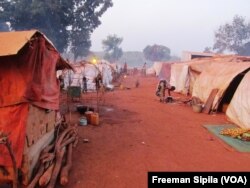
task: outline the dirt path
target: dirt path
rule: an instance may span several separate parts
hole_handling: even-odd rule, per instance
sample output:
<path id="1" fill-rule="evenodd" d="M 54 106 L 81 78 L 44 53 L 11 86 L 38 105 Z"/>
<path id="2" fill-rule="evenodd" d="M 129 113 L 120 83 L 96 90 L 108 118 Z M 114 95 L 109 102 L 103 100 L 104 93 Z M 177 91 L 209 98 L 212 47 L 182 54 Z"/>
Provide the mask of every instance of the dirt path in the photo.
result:
<path id="1" fill-rule="evenodd" d="M 69 185 L 65 188 L 129 188 L 133 187 L 140 188 L 147 188 L 147 171 L 250 171 L 250 154 L 237 152 L 210 134 L 202 125 L 207 124 L 222 124 L 229 123 L 224 115 L 220 114 L 214 115 L 199 114 L 192 111 L 190 107 L 186 105 L 177 103 L 171 104 L 166 104 L 160 103 L 154 94 L 157 81 L 155 78 L 141 78 L 139 88 L 134 88 L 133 85 L 135 78 L 127 78 L 127 84 L 131 86 L 131 89 L 114 91 L 105 94 L 105 100 L 100 108 L 100 118 L 101 124 L 98 126 L 89 125 L 84 127 L 79 127 L 79 133 L 82 138 L 87 138 L 91 141 L 87 143 L 80 141 L 73 155 L 73 166 L 70 175 L 70 180 Z M 77 120 L 79 115 L 78 114 L 73 117 Z M 176 94 L 175 97 L 181 97 Z"/>

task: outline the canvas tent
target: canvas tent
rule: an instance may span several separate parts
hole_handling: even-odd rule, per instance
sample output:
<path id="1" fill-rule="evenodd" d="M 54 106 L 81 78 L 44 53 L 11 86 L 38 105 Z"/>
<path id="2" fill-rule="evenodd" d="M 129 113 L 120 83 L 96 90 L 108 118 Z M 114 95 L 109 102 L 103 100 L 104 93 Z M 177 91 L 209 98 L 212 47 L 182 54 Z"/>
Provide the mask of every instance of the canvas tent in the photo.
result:
<path id="1" fill-rule="evenodd" d="M 154 63 L 151 67 L 146 70 L 146 74 L 150 75 L 154 75 L 158 77 L 159 80 L 165 80 L 170 81 L 171 69 L 171 65 L 174 63 L 179 63 L 177 62 L 166 61 L 164 62 L 154 62 Z"/>
<path id="2" fill-rule="evenodd" d="M 0 32 L 0 106 L 0 130 L 10 134 L 9 138 L 12 144 L 13 150 L 16 160 L 17 168 L 23 167 L 24 161 L 23 157 L 24 153 L 28 154 L 31 150 L 34 152 L 32 157 L 30 156 L 26 158 L 26 169 L 22 168 L 23 178 L 31 177 L 30 166 L 34 167 L 37 160 L 37 155 L 42 148 L 35 147 L 38 141 L 42 139 L 45 134 L 50 134 L 50 139 L 53 138 L 53 131 L 56 120 L 56 112 L 59 108 L 59 83 L 56 77 L 56 70 L 67 68 L 72 68 L 60 55 L 53 45 L 41 32 L 34 30 L 28 31 L 6 32 Z M 6 148 L 0 144 L 0 166 L 12 167 L 12 161 Z M 47 136 L 43 144 L 48 144 L 49 140 Z M 52 113 L 44 113 L 49 109 Z M 45 146 L 41 144 L 40 147 Z"/>
<path id="3" fill-rule="evenodd" d="M 65 89 L 69 86 L 78 86 L 82 88 L 83 84 L 83 77 L 85 76 L 87 79 L 87 86 L 88 90 L 94 90 L 96 89 L 94 80 L 98 73 L 101 73 L 103 79 L 103 83 L 105 87 L 111 84 L 113 79 L 113 75 L 115 71 L 115 69 L 112 64 L 111 64 L 107 61 L 103 60 L 99 60 L 96 64 L 86 61 L 81 61 L 77 63 L 73 63 L 71 64 L 74 69 L 74 71 L 65 71 L 62 73 L 64 76 L 65 85 Z"/>
<path id="4" fill-rule="evenodd" d="M 211 62 L 215 61 L 215 59 L 213 58 L 198 58 L 200 59 L 195 59 L 191 61 L 188 61 L 180 63 L 175 63 L 171 65 L 171 71 L 170 84 L 174 86 L 175 86 L 175 92 L 178 92 L 184 94 L 188 94 L 192 93 L 193 85 L 196 79 L 200 74 Z"/>
<path id="5" fill-rule="evenodd" d="M 171 70 L 170 85 L 175 86 L 175 92 L 179 92 L 185 94 L 189 93 L 188 92 L 188 66 L 189 68 L 188 63 L 181 63 L 177 64 L 172 64 L 171 66 Z"/>
<path id="6" fill-rule="evenodd" d="M 205 103 L 213 89 L 218 89 L 218 91 L 214 99 L 212 107 L 212 110 L 217 110 L 219 106 L 221 101 L 225 98 L 225 94 L 227 94 L 234 95 L 237 88 L 239 84 L 243 78 L 246 72 L 249 71 L 250 67 L 250 63 L 248 62 L 241 62 L 237 63 L 231 62 L 227 62 L 221 63 L 223 62 L 219 63 L 212 63 L 207 69 L 203 70 L 203 71 L 197 79 L 194 85 L 192 96 L 198 97 L 202 101 Z M 237 77 L 238 75 L 239 77 L 242 73 L 242 75 L 238 80 Z"/>
<path id="7" fill-rule="evenodd" d="M 170 84 L 176 87 L 175 91 L 178 92 L 185 94 L 191 94 L 193 90 L 193 86 L 196 80 L 203 70 L 205 70 L 211 63 L 236 62 L 242 62 L 248 60 L 248 58 L 246 57 L 237 56 L 233 55 L 218 55 L 213 57 L 199 58 L 193 59 L 193 60 L 177 64 L 176 63 L 171 65 L 171 73 Z"/>
<path id="8" fill-rule="evenodd" d="M 175 62 L 162 62 L 162 64 L 161 69 L 159 73 L 158 77 L 161 81 L 162 79 L 164 80 L 168 80 L 166 81 L 170 82 L 171 72 L 171 65 Z M 176 63 L 178 63 L 177 61 Z"/>
<path id="9" fill-rule="evenodd" d="M 226 114 L 232 122 L 233 122 L 240 126 L 240 127 L 250 129 L 250 97 L 249 99 L 250 93 L 250 72 L 247 72 L 242 80 L 239 85 L 233 96 L 233 97 L 227 109 Z"/>
<path id="10" fill-rule="evenodd" d="M 146 74 L 149 75 L 153 75 L 151 74 L 158 76 L 162 67 L 162 62 L 154 62 L 152 66 L 147 69 L 146 70 Z"/>

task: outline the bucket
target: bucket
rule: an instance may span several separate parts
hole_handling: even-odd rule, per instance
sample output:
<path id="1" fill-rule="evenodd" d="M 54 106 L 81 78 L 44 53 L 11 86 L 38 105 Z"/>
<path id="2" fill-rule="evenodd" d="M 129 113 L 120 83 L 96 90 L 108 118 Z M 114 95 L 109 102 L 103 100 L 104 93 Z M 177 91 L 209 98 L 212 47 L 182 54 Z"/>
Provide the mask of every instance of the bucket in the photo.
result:
<path id="1" fill-rule="evenodd" d="M 202 104 L 193 104 L 192 107 L 193 111 L 197 113 L 201 113 L 202 109 Z"/>
<path id="2" fill-rule="evenodd" d="M 82 126 L 86 126 L 87 125 L 87 121 L 86 117 L 81 117 L 79 120 L 79 124 Z"/>
<path id="3" fill-rule="evenodd" d="M 92 113 L 91 115 L 90 124 L 95 125 L 99 125 L 99 114 L 97 113 Z"/>

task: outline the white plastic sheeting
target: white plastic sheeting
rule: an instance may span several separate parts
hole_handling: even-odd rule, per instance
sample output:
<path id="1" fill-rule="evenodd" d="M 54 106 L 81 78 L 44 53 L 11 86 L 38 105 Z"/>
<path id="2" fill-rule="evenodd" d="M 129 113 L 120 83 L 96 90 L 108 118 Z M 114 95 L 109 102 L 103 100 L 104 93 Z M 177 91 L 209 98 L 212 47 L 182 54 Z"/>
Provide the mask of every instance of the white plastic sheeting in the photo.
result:
<path id="1" fill-rule="evenodd" d="M 244 77 L 240 83 L 228 107 L 226 113 L 230 120 L 241 127 L 244 128 L 250 129 L 250 84 L 250 72 L 248 72 Z"/>
<path id="2" fill-rule="evenodd" d="M 231 82 L 236 76 L 250 67 L 250 63 L 241 63 L 229 62 L 221 63 L 223 62 L 219 63 L 212 63 L 209 67 L 202 71 L 202 72 L 196 80 L 194 84 L 194 86 L 192 96 L 198 97 L 201 101 L 206 102 L 210 94 L 213 89 L 219 89 L 219 90 L 214 99 L 212 109 L 216 110 L 219 104 L 219 102 L 225 91 Z"/>
<path id="3" fill-rule="evenodd" d="M 175 86 L 175 92 L 179 92 L 185 94 L 187 94 L 188 90 L 188 70 L 189 66 L 188 63 L 176 63 L 171 65 L 171 71 L 170 84 L 171 86 Z"/>
<path id="4" fill-rule="evenodd" d="M 161 70 L 162 66 L 162 62 L 154 62 L 154 63 L 151 67 L 146 70 L 146 74 L 156 74 L 154 75 L 158 76 Z"/>
<path id="5" fill-rule="evenodd" d="M 115 70 L 113 66 L 115 66 L 104 60 L 103 60 L 101 61 L 100 61 L 96 64 L 88 63 L 84 62 L 80 63 L 71 64 L 75 71 L 76 72 L 70 71 L 66 71 L 63 73 L 65 86 L 66 89 L 69 85 L 72 86 L 78 86 L 83 87 L 83 77 L 85 76 L 87 79 L 87 89 L 90 90 L 95 90 L 96 88 L 94 79 L 99 74 L 97 73 L 101 73 L 103 80 L 103 84 L 106 86 L 110 86 L 112 82 L 113 77 L 113 73 Z"/>
<path id="6" fill-rule="evenodd" d="M 177 64 L 175 63 L 171 65 L 171 73 L 170 84 L 176 86 L 176 90 L 174 91 L 179 92 L 184 94 L 191 93 L 192 93 L 193 89 L 193 86 L 196 80 L 202 71 L 206 69 L 211 63 L 232 62 L 240 62 L 241 60 L 239 56 L 229 55 L 217 55 L 219 56 L 204 58 L 196 58 L 192 60 Z"/>

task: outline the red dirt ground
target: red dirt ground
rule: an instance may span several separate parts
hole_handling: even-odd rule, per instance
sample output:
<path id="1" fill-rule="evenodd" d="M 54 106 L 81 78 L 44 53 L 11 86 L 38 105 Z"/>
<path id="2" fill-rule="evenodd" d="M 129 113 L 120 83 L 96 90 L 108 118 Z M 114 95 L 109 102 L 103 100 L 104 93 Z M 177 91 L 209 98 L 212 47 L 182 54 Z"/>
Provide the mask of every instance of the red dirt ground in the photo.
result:
<path id="1" fill-rule="evenodd" d="M 130 87 L 130 89 L 118 90 L 111 92 L 106 92 L 103 100 L 99 109 L 100 117 L 100 126 L 95 126 L 91 125 L 85 126 L 79 126 L 80 141 L 74 151 L 73 156 L 73 165 L 70 175 L 70 181 L 66 188 L 129 188 L 133 187 L 140 188 L 147 188 L 147 172 L 150 171 L 250 171 L 250 154 L 237 152 L 229 146 L 209 133 L 202 125 L 207 124 L 229 124 L 224 114 L 209 115 L 200 113 L 193 112 L 191 107 L 182 103 L 162 104 L 155 95 L 155 91 L 157 83 L 157 79 L 153 77 L 149 77 L 139 78 L 140 84 L 139 88 L 134 88 L 135 78 L 129 76 L 124 82 L 125 87 Z M 76 122 L 80 116 L 76 113 L 72 115 L 72 123 Z M 178 99 L 185 98 L 185 96 L 174 94 L 174 97 Z M 90 139 L 88 144 L 83 142 L 84 138 Z M 83 96 L 83 100 L 88 94 Z"/>

